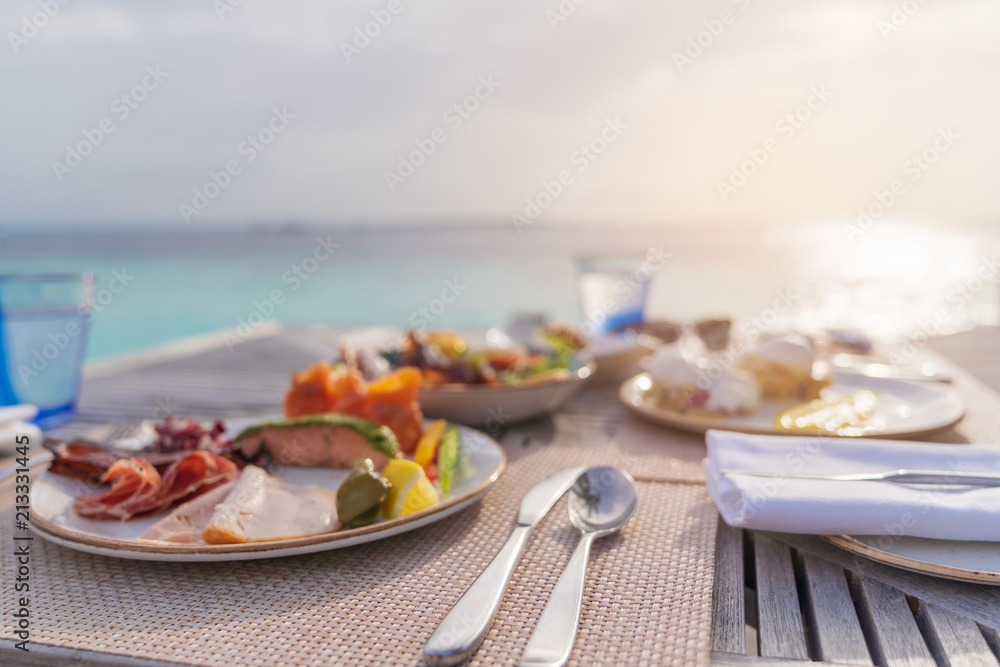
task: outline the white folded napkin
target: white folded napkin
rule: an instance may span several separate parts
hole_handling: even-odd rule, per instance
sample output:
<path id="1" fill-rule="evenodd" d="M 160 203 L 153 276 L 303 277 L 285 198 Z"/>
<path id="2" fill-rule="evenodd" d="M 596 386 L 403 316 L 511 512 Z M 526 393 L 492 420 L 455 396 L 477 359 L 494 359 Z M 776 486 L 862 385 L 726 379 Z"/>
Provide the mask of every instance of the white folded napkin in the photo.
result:
<path id="1" fill-rule="evenodd" d="M 14 453 L 18 444 L 17 440 L 21 436 L 28 436 L 28 443 L 32 449 L 41 445 L 42 441 L 42 433 L 38 426 L 27 421 L 35 417 L 38 411 L 35 405 L 23 404 L 19 405 L 0 407 L 0 454 L 10 454 Z"/>
<path id="2" fill-rule="evenodd" d="M 828 475 L 887 472 L 901 469 L 949 472 L 955 471 L 1000 473 L 1000 446 L 939 444 L 889 440 L 784 436 L 764 436 L 712 430 L 707 433 L 708 458 L 704 460 L 708 489 L 725 521 L 731 526 L 791 533 L 817 534 L 902 535 L 953 540 L 1000 541 L 1000 488 L 903 484 L 881 481 L 856 482 L 794 479 L 787 475 Z M 750 471 L 780 476 L 772 479 L 726 471 Z"/>

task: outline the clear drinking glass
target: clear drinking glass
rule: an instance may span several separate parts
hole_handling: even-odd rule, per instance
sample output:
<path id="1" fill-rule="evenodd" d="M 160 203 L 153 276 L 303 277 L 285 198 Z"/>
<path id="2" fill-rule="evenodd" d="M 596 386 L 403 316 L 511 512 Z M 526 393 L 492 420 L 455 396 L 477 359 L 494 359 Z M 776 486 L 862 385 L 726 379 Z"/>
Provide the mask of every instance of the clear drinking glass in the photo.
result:
<path id="1" fill-rule="evenodd" d="M 598 335 L 642 323 L 650 282 L 653 271 L 643 254 L 623 254 L 588 255 L 576 259 L 578 283 L 584 317 L 584 323 L 581 329 L 585 335 Z"/>
<path id="2" fill-rule="evenodd" d="M 72 419 L 78 396 L 93 295 L 93 278 L 91 274 L 0 274 L 0 405 L 33 404 L 39 408 L 34 422 L 43 428 L 52 428 L 68 422 Z"/>

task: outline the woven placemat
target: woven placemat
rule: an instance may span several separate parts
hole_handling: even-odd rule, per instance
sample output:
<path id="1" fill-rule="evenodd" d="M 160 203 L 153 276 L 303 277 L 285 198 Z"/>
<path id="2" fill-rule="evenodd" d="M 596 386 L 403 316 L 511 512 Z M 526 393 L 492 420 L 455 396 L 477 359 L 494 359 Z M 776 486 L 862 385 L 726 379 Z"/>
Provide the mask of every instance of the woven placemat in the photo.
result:
<path id="1" fill-rule="evenodd" d="M 199 665 L 413 664 L 419 662 L 424 641 L 457 598 L 485 566 L 508 537 L 522 496 L 539 479 L 568 464 L 623 464 L 620 454 L 595 449 L 549 446 L 519 455 L 484 501 L 440 523 L 379 542 L 326 553 L 262 561 L 188 564 L 130 561 L 87 555 L 36 539 L 32 544 L 32 643 Z M 640 481 L 641 509 L 621 533 L 596 543 L 588 577 L 581 629 L 572 664 L 699 664 L 708 660 L 716 512 L 703 486 Z M 548 596 L 575 545 L 578 535 L 568 524 L 564 498 L 535 531 L 492 630 L 472 664 L 514 664 L 525 647 Z M 11 487 L 2 488 L 0 524 L 5 582 L 13 582 Z M 9 620 L 14 606 L 12 585 L 3 585 L 3 616 Z M 12 625 L 3 622 L 0 637 L 12 640 Z M 625 467 L 640 480 L 643 470 Z"/>

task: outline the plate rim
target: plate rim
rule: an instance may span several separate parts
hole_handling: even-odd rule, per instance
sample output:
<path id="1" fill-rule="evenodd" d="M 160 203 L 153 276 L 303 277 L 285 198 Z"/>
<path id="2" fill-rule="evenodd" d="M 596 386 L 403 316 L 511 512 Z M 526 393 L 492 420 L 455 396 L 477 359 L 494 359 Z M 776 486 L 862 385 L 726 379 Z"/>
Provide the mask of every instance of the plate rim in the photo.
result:
<path id="1" fill-rule="evenodd" d="M 892 553 L 864 543 L 851 535 L 823 535 L 821 537 L 837 547 L 870 560 L 925 575 L 959 581 L 1000 586 L 1000 572 L 990 572 L 934 563 Z M 954 543 L 961 542 L 955 540 L 939 540 L 943 542 Z"/>
<path id="2" fill-rule="evenodd" d="M 750 434 L 792 436 L 803 434 L 777 430 L 772 426 L 760 426 L 735 422 L 729 419 L 689 415 L 664 408 L 652 406 L 645 402 L 637 404 L 629 399 L 634 393 L 631 389 L 633 383 L 640 377 L 650 377 L 645 371 L 627 379 L 619 386 L 617 395 L 619 400 L 624 406 L 640 416 L 654 422 L 694 433 L 703 433 L 711 429 L 720 429 Z M 898 429 L 875 433 L 855 435 L 839 434 L 809 434 L 823 437 L 892 439 L 912 437 L 928 434 L 950 427 L 962 420 L 966 413 L 966 406 L 960 395 L 949 387 L 940 387 L 935 385 L 894 378 L 872 378 L 878 381 L 884 380 L 916 386 L 935 392 L 942 396 L 950 394 L 957 402 L 958 414 L 945 423 L 925 428 L 902 430 Z"/>
<path id="3" fill-rule="evenodd" d="M 134 542 L 89 534 L 63 527 L 35 512 L 34 504 L 29 501 L 32 518 L 30 524 L 31 530 L 44 538 L 76 550 L 102 555 L 144 560 L 207 561 L 244 560 L 292 555 L 344 548 L 393 536 L 436 522 L 474 503 L 485 495 L 505 473 L 508 463 L 506 451 L 495 439 L 483 432 L 464 425 L 457 425 L 464 430 L 471 431 L 495 449 L 499 456 L 496 466 L 475 486 L 461 494 L 420 512 L 359 528 L 280 540 L 221 545 L 175 545 L 153 542 Z M 41 478 L 32 481 L 31 492 Z M 39 462 L 38 467 L 49 463 Z M 41 475 L 48 472 L 47 466 Z"/>

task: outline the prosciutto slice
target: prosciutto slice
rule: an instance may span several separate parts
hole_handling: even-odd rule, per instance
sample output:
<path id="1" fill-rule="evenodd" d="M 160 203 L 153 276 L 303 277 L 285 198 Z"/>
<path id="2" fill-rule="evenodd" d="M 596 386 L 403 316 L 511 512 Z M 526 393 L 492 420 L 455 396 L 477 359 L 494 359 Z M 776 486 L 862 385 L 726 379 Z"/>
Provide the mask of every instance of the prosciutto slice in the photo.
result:
<path id="1" fill-rule="evenodd" d="M 160 493 L 160 507 L 166 508 L 181 499 L 189 500 L 223 483 L 234 480 L 239 474 L 239 469 L 232 461 L 204 451 L 192 451 L 168 468 L 162 478 Z"/>
<path id="2" fill-rule="evenodd" d="M 126 520 L 137 514 L 145 512 L 157 505 L 161 484 L 160 475 L 150 463 L 141 459 L 132 458 L 115 461 L 101 477 L 101 481 L 112 485 L 106 492 L 78 497 L 74 502 L 74 509 L 78 515 L 88 518 L 99 519 L 115 519 Z"/>
<path id="3" fill-rule="evenodd" d="M 239 469 L 234 463 L 219 456 L 202 451 L 193 451 L 187 453 L 168 467 L 161 477 L 152 463 L 144 459 L 136 458 L 121 459 L 114 462 L 101 478 L 102 482 L 112 484 L 107 492 L 78 497 L 74 503 L 74 509 L 78 515 L 88 518 L 128 520 L 134 516 L 164 509 L 178 502 L 191 499 L 222 484 L 235 480 L 239 475 Z"/>

